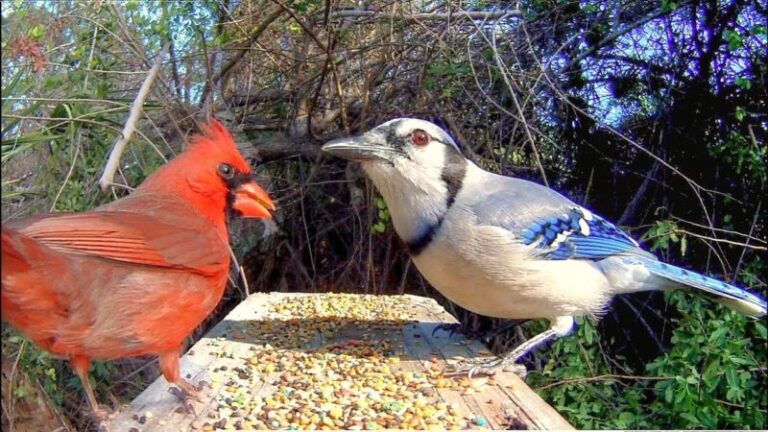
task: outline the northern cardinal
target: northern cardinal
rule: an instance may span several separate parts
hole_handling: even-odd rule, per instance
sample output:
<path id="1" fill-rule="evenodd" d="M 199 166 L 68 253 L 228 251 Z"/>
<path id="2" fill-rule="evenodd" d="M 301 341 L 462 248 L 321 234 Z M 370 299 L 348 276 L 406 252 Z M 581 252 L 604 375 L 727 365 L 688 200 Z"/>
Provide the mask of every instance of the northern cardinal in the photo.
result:
<path id="1" fill-rule="evenodd" d="M 227 279 L 230 260 L 226 220 L 228 212 L 243 217 L 268 218 L 275 206 L 265 191 L 252 181 L 250 170 L 226 129 L 214 119 L 194 138 L 184 152 L 152 174 L 128 196 L 87 212 L 63 214 L 47 214 L 5 224 L 2 229 L 2 317 L 39 347 L 58 357 L 67 358 L 81 381 L 94 416 L 100 421 L 107 420 L 106 412 L 99 407 L 88 379 L 89 364 L 92 359 L 105 360 L 157 354 L 163 377 L 181 388 L 187 396 L 195 393 L 193 385 L 180 377 L 179 360 L 181 344 L 221 300 Z"/>

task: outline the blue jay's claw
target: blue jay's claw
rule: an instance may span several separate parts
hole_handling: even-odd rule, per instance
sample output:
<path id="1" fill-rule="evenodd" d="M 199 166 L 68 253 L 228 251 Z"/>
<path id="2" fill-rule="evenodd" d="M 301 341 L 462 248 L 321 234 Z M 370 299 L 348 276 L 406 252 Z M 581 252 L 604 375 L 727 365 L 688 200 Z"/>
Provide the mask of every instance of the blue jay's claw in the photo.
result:
<path id="1" fill-rule="evenodd" d="M 524 380 L 527 374 L 527 370 L 525 366 L 515 362 L 514 356 L 498 357 L 493 357 L 486 357 L 472 360 L 468 360 L 460 364 L 455 365 L 455 370 L 448 373 L 444 373 L 444 376 L 456 376 L 466 373 L 470 380 L 475 376 L 492 376 L 504 370 L 509 370 L 515 373 Z"/>
<path id="2" fill-rule="evenodd" d="M 432 332 L 433 338 L 436 332 L 441 331 L 445 331 L 449 333 L 449 337 L 452 337 L 457 334 L 463 334 L 464 330 L 461 324 L 457 323 L 443 323 L 445 324 L 440 324 L 435 327 Z"/>

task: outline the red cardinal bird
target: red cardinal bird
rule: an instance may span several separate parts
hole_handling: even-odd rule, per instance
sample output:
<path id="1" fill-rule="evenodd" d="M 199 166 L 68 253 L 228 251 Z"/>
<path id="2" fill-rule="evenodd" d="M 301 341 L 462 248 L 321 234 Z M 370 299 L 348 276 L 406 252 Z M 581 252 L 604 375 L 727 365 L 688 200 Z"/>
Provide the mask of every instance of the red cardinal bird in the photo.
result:
<path id="1" fill-rule="evenodd" d="M 90 359 L 104 360 L 147 355 L 158 355 L 161 372 L 168 381 L 177 385 L 189 396 L 196 390 L 179 375 L 179 355 L 182 342 L 220 302 L 227 279 L 230 259 L 226 221 L 228 211 L 243 217 L 269 218 L 274 205 L 270 198 L 251 178 L 249 166 L 238 151 L 230 135 L 218 121 L 212 120 L 182 154 L 153 173 L 129 196 L 87 212 L 72 214 L 47 214 L 5 224 L 2 229 L 2 318 L 20 331 L 38 346 L 55 356 L 67 358 L 81 381 L 94 416 L 102 422 L 107 414 L 99 408 L 88 379 Z"/>

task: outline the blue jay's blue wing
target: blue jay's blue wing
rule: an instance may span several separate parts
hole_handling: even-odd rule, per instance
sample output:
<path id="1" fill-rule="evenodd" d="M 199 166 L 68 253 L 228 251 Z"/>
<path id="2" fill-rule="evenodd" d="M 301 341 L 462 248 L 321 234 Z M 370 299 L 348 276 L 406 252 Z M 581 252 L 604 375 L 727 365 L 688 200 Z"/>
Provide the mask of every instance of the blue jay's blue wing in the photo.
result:
<path id="1" fill-rule="evenodd" d="M 583 208 L 551 189 L 525 180 L 499 176 L 494 176 L 493 186 L 473 194 L 471 207 L 479 223 L 505 228 L 514 236 L 527 245 L 534 245 L 540 249 L 541 257 L 554 260 L 577 259 L 600 260 L 617 254 L 632 253 L 643 255 L 651 255 L 640 249 L 636 241 L 607 221 Z"/>
<path id="2" fill-rule="evenodd" d="M 543 250 L 543 256 L 553 260 L 574 259 L 584 259 L 597 260 L 618 254 L 630 252 L 638 252 L 639 245 L 636 241 L 607 221 L 583 208 L 575 206 L 557 216 L 541 218 L 530 224 L 518 233 L 524 244 L 529 245 L 534 244 Z"/>

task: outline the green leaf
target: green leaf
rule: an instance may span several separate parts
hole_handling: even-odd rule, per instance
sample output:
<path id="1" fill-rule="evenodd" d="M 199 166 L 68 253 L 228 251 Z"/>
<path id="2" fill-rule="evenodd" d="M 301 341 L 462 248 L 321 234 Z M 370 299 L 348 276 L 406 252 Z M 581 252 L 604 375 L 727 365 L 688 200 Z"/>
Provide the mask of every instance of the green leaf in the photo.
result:
<path id="1" fill-rule="evenodd" d="M 293 33 L 297 34 L 302 32 L 302 27 L 297 23 L 293 21 L 291 21 L 291 22 L 287 24 L 287 29 L 292 33 Z"/>
<path id="2" fill-rule="evenodd" d="M 628 429 L 633 428 L 633 424 L 635 423 L 635 418 L 636 418 L 634 414 L 630 412 L 624 411 L 619 414 L 617 420 L 617 426 Z"/>
<path id="3" fill-rule="evenodd" d="M 667 403 L 671 403 L 674 399 L 674 393 L 673 386 L 671 385 L 667 385 L 667 386 L 664 393 L 664 398 Z"/>
<path id="4" fill-rule="evenodd" d="M 24 398 L 27 394 L 27 390 L 25 386 L 17 386 L 14 390 L 14 395 L 18 398 Z"/>
<path id="5" fill-rule="evenodd" d="M 679 404 L 683 402 L 687 395 L 687 389 L 684 387 L 680 387 L 682 388 L 679 388 L 674 398 L 674 402 L 675 404 Z"/>
<path id="6" fill-rule="evenodd" d="M 743 40 L 742 36 L 736 31 L 732 30 L 725 30 L 723 33 L 724 38 L 728 43 L 728 49 L 732 51 L 739 49 L 742 46 Z"/>
<path id="7" fill-rule="evenodd" d="M 669 0 L 662 0 L 661 3 L 661 10 L 665 12 L 668 12 L 676 10 L 678 6 L 677 2 Z"/>
<path id="8" fill-rule="evenodd" d="M 691 426 L 697 426 L 701 425 L 701 423 L 697 417 L 692 414 L 687 412 L 682 412 L 684 413 L 680 413 L 680 416 L 690 422 Z"/>
<path id="9" fill-rule="evenodd" d="M 749 79 L 741 77 L 737 77 L 735 80 L 735 84 L 745 90 L 750 90 L 752 86 L 752 82 Z"/>
<path id="10" fill-rule="evenodd" d="M 45 28 L 41 25 L 37 25 L 28 30 L 28 36 L 33 39 L 38 40 L 43 36 Z"/>
<path id="11" fill-rule="evenodd" d="M 768 339 L 768 329 L 765 324 L 764 322 L 756 321 L 755 322 L 755 327 L 756 331 L 761 339 Z"/>
<path id="12" fill-rule="evenodd" d="M 724 337 L 729 328 L 726 327 L 719 327 L 710 335 L 709 340 L 710 343 L 719 345 L 724 341 Z"/>
<path id="13" fill-rule="evenodd" d="M 768 36 L 768 27 L 767 27 L 763 25 L 755 25 L 750 28 L 749 33 L 755 36 L 760 36 L 764 37 L 764 38 Z"/>
<path id="14" fill-rule="evenodd" d="M 746 116 L 746 110 L 742 107 L 737 105 L 734 115 L 737 121 L 742 122 Z"/>

